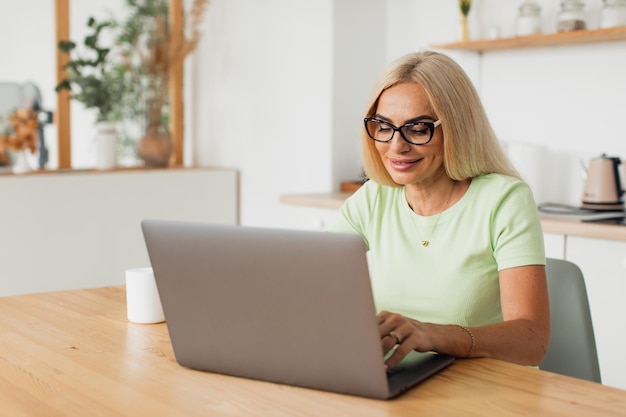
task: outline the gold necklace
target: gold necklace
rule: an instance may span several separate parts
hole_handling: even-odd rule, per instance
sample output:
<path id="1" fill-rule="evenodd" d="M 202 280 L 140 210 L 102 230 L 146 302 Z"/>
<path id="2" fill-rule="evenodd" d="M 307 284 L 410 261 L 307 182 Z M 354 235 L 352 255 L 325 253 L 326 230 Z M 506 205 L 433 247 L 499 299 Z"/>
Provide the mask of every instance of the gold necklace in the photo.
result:
<path id="1" fill-rule="evenodd" d="M 421 245 L 421 246 L 425 247 L 429 246 L 430 242 L 430 240 L 432 237 L 442 214 L 447 208 L 452 195 L 454 190 L 456 186 L 456 181 L 454 181 L 453 186 L 445 203 L 443 210 L 439 213 L 433 226 L 431 230 L 430 236 L 426 239 L 420 241 Z M 418 230 L 419 233 L 419 228 L 417 225 L 413 216 L 411 216 L 413 223 Z"/>

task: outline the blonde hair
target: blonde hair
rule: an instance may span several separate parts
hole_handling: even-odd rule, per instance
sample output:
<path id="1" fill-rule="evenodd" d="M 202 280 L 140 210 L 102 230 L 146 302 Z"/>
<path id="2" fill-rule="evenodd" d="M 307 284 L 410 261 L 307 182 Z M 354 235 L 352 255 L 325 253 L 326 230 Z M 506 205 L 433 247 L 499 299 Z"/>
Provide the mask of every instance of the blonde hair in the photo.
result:
<path id="1" fill-rule="evenodd" d="M 407 54 L 394 61 L 381 76 L 375 86 L 364 117 L 373 117 L 376 112 L 379 98 L 383 91 L 397 84 L 418 83 L 424 88 L 435 117 L 440 120 L 443 133 L 444 166 L 447 174 L 452 179 L 461 180 L 491 173 L 499 173 L 519 178 L 519 175 L 504 153 L 489 122 L 479 97 L 469 78 L 460 66 L 448 56 L 432 51 Z M 369 137 L 363 126 L 362 136 L 364 167 L 367 177 L 382 185 L 397 186 L 385 168 L 373 141 Z"/>

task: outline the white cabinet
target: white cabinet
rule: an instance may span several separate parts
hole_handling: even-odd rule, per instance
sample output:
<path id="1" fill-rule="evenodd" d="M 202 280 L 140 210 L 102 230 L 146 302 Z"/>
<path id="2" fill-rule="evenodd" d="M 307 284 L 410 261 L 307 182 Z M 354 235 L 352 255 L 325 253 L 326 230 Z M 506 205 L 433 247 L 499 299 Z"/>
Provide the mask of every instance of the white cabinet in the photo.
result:
<path id="1" fill-rule="evenodd" d="M 588 294 L 601 370 L 601 375 L 603 384 L 619 388 L 626 389 L 626 335 L 626 242 L 613 240 L 571 236 L 566 236 L 566 259 L 578 265 L 584 274 Z"/>
<path id="2" fill-rule="evenodd" d="M 294 229 L 317 231 L 324 231 L 339 217 L 339 212 L 337 209 L 299 206 L 286 206 L 282 208 L 283 212 L 282 219 L 282 225 L 287 228 Z"/>
<path id="3" fill-rule="evenodd" d="M 297 229 L 320 231 L 326 230 L 339 216 L 339 209 L 345 200 L 351 193 L 340 192 L 339 193 L 290 195 L 285 195 L 281 197 L 282 207 L 282 211 L 281 215 L 283 227 Z"/>
<path id="4" fill-rule="evenodd" d="M 159 170 L 119 170 L 99 172 L 67 172 L 0 176 L 0 193 L 2 197 L 0 245 L 0 296 L 49 291 L 116 285 L 124 284 L 124 268 L 150 265 L 140 225 L 145 218 L 238 224 L 238 172 L 227 169 L 171 169 Z"/>

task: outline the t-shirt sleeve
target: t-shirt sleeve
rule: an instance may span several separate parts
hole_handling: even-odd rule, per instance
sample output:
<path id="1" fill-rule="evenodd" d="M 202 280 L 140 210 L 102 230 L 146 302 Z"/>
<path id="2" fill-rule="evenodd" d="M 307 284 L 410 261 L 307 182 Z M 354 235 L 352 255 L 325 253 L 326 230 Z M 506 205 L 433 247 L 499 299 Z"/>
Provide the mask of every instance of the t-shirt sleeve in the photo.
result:
<path id="1" fill-rule="evenodd" d="M 529 186 L 523 182 L 515 182 L 506 191 L 494 209 L 492 221 L 492 229 L 494 256 L 498 266 L 498 270 L 527 265 L 545 265 L 545 253 L 542 229 L 535 201 Z"/>

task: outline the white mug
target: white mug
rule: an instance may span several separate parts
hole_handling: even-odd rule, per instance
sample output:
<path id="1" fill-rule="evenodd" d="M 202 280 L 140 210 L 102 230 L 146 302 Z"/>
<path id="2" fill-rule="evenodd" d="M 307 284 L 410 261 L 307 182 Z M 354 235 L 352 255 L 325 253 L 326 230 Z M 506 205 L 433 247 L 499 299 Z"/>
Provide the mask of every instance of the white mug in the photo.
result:
<path id="1" fill-rule="evenodd" d="M 165 319 L 153 271 L 151 267 L 144 267 L 140 268 L 131 268 L 125 270 L 126 284 L 127 317 L 130 322 L 145 324 L 159 323 L 165 321 Z"/>

